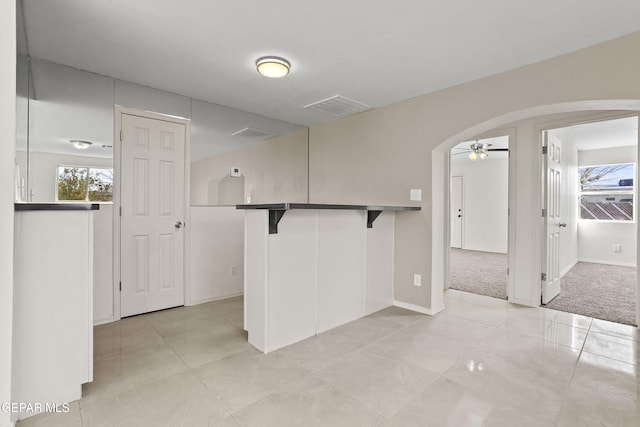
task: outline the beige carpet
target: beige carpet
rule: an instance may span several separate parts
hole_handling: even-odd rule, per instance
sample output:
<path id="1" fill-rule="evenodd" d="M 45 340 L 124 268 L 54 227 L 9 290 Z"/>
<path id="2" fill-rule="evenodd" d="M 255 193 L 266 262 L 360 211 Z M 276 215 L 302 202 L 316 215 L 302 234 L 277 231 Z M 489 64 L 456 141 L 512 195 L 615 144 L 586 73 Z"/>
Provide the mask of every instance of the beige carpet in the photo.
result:
<path id="1" fill-rule="evenodd" d="M 545 307 L 629 325 L 636 325 L 635 311 L 636 307 L 636 269 L 631 267 L 624 267 L 602 264 L 579 262 L 562 278 L 560 294 L 547 304 Z"/>
<path id="2" fill-rule="evenodd" d="M 507 285 L 508 281 L 507 276 L 508 260 L 506 254 L 475 251 L 451 248 L 450 265 L 450 288 L 465 291 L 496 298 L 507 299 Z"/>
<path id="3" fill-rule="evenodd" d="M 635 326 L 636 294 L 636 268 L 591 263 L 579 262 L 562 278 L 561 293 L 544 307 Z M 507 300 L 507 255 L 495 253 L 465 250 L 452 248 L 450 260 L 450 288 Z"/>

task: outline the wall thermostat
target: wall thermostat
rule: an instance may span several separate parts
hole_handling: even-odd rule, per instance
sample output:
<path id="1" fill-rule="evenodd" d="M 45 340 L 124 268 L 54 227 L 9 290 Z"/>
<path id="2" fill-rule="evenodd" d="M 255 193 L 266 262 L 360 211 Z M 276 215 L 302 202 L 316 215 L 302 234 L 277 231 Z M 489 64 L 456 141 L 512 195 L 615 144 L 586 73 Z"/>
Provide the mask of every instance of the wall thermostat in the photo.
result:
<path id="1" fill-rule="evenodd" d="M 235 167 L 231 167 L 230 170 L 229 175 L 232 177 L 239 177 L 241 176 L 241 172 L 240 168 Z"/>

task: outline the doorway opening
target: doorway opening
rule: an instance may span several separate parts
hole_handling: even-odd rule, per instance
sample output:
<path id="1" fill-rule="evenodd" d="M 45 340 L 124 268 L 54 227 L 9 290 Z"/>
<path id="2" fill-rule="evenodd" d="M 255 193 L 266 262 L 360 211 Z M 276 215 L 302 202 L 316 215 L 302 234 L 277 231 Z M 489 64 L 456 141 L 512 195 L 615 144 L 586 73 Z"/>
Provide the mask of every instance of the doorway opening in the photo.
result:
<path id="1" fill-rule="evenodd" d="M 509 135 L 497 136 L 462 142 L 451 149 L 450 154 L 450 272 L 449 287 L 455 289 L 496 298 L 507 299 L 508 289 L 508 234 L 509 188 Z"/>
<path id="2" fill-rule="evenodd" d="M 542 191 L 544 196 L 542 279 L 542 303 L 546 307 L 624 324 L 636 325 L 636 303 L 637 281 L 636 276 L 637 220 L 636 216 L 638 140 L 638 116 L 631 116 L 544 130 L 541 138 L 546 149 L 543 165 L 544 182 Z"/>

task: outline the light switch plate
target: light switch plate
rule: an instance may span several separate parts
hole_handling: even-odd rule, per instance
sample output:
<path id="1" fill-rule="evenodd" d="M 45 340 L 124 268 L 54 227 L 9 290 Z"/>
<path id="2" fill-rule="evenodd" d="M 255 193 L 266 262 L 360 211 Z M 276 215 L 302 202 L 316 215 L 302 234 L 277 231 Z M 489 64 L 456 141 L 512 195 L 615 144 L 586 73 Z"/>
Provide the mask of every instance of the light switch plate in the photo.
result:
<path id="1" fill-rule="evenodd" d="M 411 189 L 410 192 L 410 200 L 413 201 L 421 201 L 422 199 L 422 190 L 420 189 Z"/>

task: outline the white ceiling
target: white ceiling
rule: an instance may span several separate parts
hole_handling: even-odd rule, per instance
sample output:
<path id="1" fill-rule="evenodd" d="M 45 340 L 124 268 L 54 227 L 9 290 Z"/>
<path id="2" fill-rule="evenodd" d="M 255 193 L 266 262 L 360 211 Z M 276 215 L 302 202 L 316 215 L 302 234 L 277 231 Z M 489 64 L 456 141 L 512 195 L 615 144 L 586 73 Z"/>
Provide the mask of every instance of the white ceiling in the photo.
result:
<path id="1" fill-rule="evenodd" d="M 635 146 L 638 142 L 638 120 L 637 116 L 625 118 L 587 123 L 569 127 L 572 140 L 576 142 L 576 148 L 578 151 L 629 146 Z"/>
<path id="2" fill-rule="evenodd" d="M 29 54 L 35 57 L 297 124 L 309 125 L 331 120 L 330 116 L 302 109 L 304 105 L 339 94 L 375 108 L 402 100 L 532 63 L 640 30 L 640 0 L 546 0 L 530 1 L 496 0 L 473 1 L 467 0 L 327 0 L 314 2 L 294 0 L 249 1 L 191 0 L 23 0 Z M 292 62 L 291 75 L 279 80 L 266 79 L 255 72 L 254 61 L 264 55 L 281 55 Z"/>

